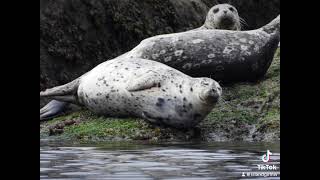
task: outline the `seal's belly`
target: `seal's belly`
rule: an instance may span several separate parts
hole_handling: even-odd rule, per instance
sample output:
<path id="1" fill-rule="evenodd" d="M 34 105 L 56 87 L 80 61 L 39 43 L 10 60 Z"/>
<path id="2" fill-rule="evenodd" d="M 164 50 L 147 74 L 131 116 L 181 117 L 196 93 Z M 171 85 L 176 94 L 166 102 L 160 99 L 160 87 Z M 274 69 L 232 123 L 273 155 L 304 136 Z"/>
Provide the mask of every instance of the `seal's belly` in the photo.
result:
<path id="1" fill-rule="evenodd" d="M 122 75 L 116 73 L 112 74 L 106 71 L 103 73 L 97 73 L 89 74 L 88 77 L 84 78 L 81 83 L 78 89 L 78 96 L 80 101 L 89 109 L 99 114 L 114 116 L 126 116 L 130 115 L 131 116 L 136 115 L 128 109 L 132 109 L 132 99 L 129 94 L 131 93 L 126 90 L 126 85 L 129 79 Z"/>
<path id="2" fill-rule="evenodd" d="M 86 74 L 86 76 L 81 79 L 81 82 L 78 88 L 78 95 L 79 101 L 89 109 L 97 113 L 106 115 L 115 116 L 137 116 L 141 114 L 140 110 L 142 106 L 141 105 L 142 102 L 138 101 L 139 97 L 135 97 L 133 93 L 128 91 L 127 88 L 135 80 L 140 77 L 144 75 L 149 71 L 155 70 L 162 67 L 149 67 L 154 62 L 142 62 L 135 60 L 111 60 L 106 62 L 99 65 Z"/>
<path id="3" fill-rule="evenodd" d="M 84 98 L 84 105 L 89 109 L 99 114 L 115 117 L 137 116 L 137 109 L 134 110 L 132 106 L 137 105 L 131 99 L 133 98 L 128 97 L 126 93 L 122 90 L 113 92 L 113 90 L 112 90 L 108 92 L 106 91 L 97 91 L 95 95 L 89 92 L 84 94 L 89 94 L 87 95 L 89 96 Z"/>

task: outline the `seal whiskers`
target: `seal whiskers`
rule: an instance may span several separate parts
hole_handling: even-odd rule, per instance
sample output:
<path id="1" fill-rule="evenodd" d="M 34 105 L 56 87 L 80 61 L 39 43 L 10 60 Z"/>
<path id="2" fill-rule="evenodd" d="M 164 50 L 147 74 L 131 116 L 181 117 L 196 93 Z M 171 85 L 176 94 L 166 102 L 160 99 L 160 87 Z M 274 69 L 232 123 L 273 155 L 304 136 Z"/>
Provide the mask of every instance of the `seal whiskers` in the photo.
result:
<path id="1" fill-rule="evenodd" d="M 239 17 L 240 23 L 240 30 L 243 29 L 243 25 L 248 26 L 247 22 L 243 19 L 244 18 Z"/>

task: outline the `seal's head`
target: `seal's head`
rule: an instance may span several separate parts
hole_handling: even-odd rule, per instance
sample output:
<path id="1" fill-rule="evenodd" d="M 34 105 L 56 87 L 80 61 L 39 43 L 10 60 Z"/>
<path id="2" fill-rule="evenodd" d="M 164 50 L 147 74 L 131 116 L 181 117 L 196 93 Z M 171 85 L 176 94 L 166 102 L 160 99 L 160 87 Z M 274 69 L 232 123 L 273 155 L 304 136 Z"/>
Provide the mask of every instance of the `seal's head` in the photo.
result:
<path id="1" fill-rule="evenodd" d="M 241 26 L 240 19 L 241 19 L 238 14 L 237 9 L 233 6 L 229 4 L 220 4 L 213 6 L 209 11 L 206 18 L 204 26 L 208 29 L 217 29 L 236 30 L 241 30 Z"/>
<path id="2" fill-rule="evenodd" d="M 151 101 L 155 104 L 148 104 L 148 107 L 154 106 L 156 108 L 150 109 L 152 108 L 147 109 L 150 111 L 144 113 L 143 115 L 152 122 L 159 123 L 173 127 L 181 129 L 192 128 L 207 116 L 212 110 L 222 94 L 222 90 L 219 84 L 215 80 L 208 78 L 181 78 L 176 80 L 172 82 L 170 81 L 162 84 L 160 88 L 167 89 L 164 94 L 160 89 L 160 92 L 156 92 L 151 95 L 155 99 Z"/>
<path id="3" fill-rule="evenodd" d="M 220 85 L 215 81 L 209 78 L 200 78 L 199 81 L 200 79 L 199 83 L 195 84 L 195 87 L 199 89 L 199 98 L 203 103 L 211 105 L 217 103 L 222 93 L 222 89 Z"/>

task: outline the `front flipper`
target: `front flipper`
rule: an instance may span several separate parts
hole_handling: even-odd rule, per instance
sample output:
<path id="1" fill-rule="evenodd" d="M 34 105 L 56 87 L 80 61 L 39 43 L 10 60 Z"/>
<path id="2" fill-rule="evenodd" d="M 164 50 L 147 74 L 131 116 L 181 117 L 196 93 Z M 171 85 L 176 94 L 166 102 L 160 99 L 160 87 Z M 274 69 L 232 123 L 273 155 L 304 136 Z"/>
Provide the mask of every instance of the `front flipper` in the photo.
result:
<path id="1" fill-rule="evenodd" d="M 68 107 L 69 103 L 65 102 L 58 101 L 56 100 L 52 100 L 46 105 L 42 108 L 40 110 L 40 121 L 44 120 L 48 120 L 58 116 L 59 115 Z"/>
<path id="2" fill-rule="evenodd" d="M 156 72 L 151 70 L 141 76 L 137 78 L 132 80 L 132 82 L 130 82 L 126 89 L 130 92 L 146 90 L 146 89 L 150 89 L 154 87 L 161 87 L 161 75 Z"/>

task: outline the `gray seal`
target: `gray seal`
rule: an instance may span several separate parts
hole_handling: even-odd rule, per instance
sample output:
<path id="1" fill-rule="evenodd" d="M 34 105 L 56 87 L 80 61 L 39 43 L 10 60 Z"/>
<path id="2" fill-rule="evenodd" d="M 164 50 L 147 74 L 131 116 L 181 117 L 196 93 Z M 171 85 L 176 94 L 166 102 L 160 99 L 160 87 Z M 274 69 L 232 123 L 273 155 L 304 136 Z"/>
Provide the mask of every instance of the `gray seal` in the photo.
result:
<path id="1" fill-rule="evenodd" d="M 122 56 L 143 58 L 160 62 L 177 69 L 191 76 L 200 77 L 210 77 L 223 82 L 256 80 L 264 76 L 270 65 L 280 40 L 280 15 L 268 24 L 256 30 L 242 31 L 222 30 L 218 29 L 190 31 L 178 33 L 160 35 L 148 38 L 144 40 L 132 50 Z"/>
<path id="2" fill-rule="evenodd" d="M 59 101 L 72 103 L 84 106 L 95 113 L 113 117 L 137 117 L 145 119 L 156 124 L 169 126 L 177 128 L 190 128 L 196 125 L 207 116 L 218 101 L 222 92 L 220 85 L 214 80 L 209 78 L 193 78 L 164 64 L 154 61 L 137 58 L 117 58 L 100 64 L 82 76 L 67 84 L 59 86 L 40 92 L 40 97 L 48 97 Z"/>

